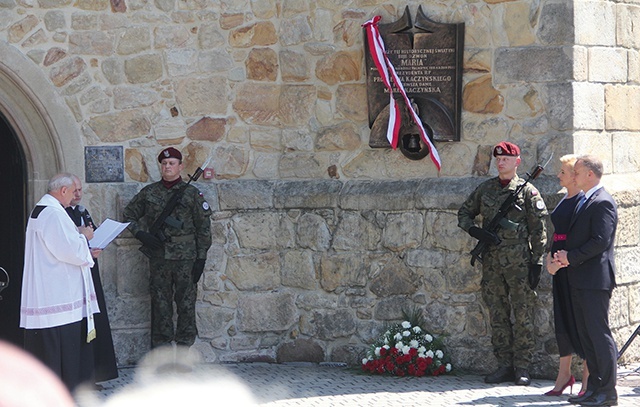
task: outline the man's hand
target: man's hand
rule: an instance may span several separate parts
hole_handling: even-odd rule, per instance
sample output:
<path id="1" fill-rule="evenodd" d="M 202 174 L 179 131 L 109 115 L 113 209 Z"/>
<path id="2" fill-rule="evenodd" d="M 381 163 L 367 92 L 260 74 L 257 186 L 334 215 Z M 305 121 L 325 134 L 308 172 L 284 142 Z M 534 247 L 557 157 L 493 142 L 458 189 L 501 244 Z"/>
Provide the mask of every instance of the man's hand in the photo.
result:
<path id="1" fill-rule="evenodd" d="M 203 273 L 203 272 L 205 265 L 206 260 L 204 259 L 196 259 L 193 265 L 192 272 L 192 279 L 195 285 L 196 284 L 197 284 Z"/>
<path id="2" fill-rule="evenodd" d="M 88 241 L 92 239 L 94 234 L 93 228 L 86 226 L 79 226 L 78 229 L 79 233 L 83 234 L 86 238 Z"/>
<path id="3" fill-rule="evenodd" d="M 151 234 L 147 232 L 142 231 L 138 231 L 135 235 L 136 238 L 143 243 L 143 245 L 148 247 L 152 249 L 162 249 L 162 242 L 158 238 Z"/>
<path id="4" fill-rule="evenodd" d="M 491 244 L 496 245 L 500 244 L 501 241 L 499 237 L 494 233 L 478 227 L 472 226 L 469 230 L 469 234 L 480 241 Z"/>
<path id="5" fill-rule="evenodd" d="M 528 278 L 528 282 L 531 289 L 534 290 L 536 289 L 540 281 L 540 278 L 542 269 L 542 265 L 532 264 L 529 265 Z"/>
<path id="6" fill-rule="evenodd" d="M 96 248 L 92 248 L 90 249 L 92 257 L 95 259 L 97 259 L 100 254 L 102 253 L 102 249 Z"/>

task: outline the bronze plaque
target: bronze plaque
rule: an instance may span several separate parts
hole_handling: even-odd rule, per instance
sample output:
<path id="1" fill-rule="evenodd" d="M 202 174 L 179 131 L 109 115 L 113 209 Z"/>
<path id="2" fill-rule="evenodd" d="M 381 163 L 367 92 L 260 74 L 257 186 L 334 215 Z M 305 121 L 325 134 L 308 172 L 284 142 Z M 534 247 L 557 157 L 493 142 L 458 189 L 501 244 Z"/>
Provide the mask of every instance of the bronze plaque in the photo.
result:
<path id="1" fill-rule="evenodd" d="M 464 48 L 464 23 L 450 24 L 437 23 L 426 17 L 420 5 L 414 24 L 407 6 L 402 17 L 393 23 L 378 25 L 380 34 L 383 39 L 388 57 L 403 84 L 408 97 L 418 114 L 427 133 L 432 141 L 460 141 L 463 52 Z M 390 147 L 386 136 L 389 114 L 389 95 L 371 56 L 365 30 L 366 67 L 369 126 L 371 130 L 369 145 L 374 148 Z M 402 112 L 402 126 L 400 130 L 400 144 L 404 135 L 415 133 L 417 127 L 411 119 L 401 94 L 392 81 L 394 96 Z"/>
<path id="2" fill-rule="evenodd" d="M 124 171 L 123 150 L 123 146 L 103 146 L 101 147 L 85 147 L 85 182 L 90 183 L 115 182 L 124 182 Z"/>

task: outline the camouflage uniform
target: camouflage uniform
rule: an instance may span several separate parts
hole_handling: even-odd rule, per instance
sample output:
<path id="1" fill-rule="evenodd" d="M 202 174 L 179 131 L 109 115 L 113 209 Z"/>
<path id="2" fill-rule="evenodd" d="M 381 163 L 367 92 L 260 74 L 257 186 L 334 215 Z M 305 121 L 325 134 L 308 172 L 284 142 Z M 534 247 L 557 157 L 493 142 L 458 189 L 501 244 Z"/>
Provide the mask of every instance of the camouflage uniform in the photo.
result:
<path id="1" fill-rule="evenodd" d="M 527 184 L 517 197 L 516 204 L 523 210 L 511 209 L 506 217 L 510 222 L 503 222 L 496 235 L 503 241 L 497 246 L 489 245 L 483 256 L 482 268 L 483 272 L 481 285 L 483 298 L 490 312 L 494 353 L 500 365 L 528 369 L 531 361 L 535 344 L 533 311 L 536 293 L 528 286 L 528 264 L 542 265 L 547 238 L 546 223 L 548 214 L 544 201 L 534 186 Z M 458 210 L 458 226 L 468 232 L 473 225 L 475 217 L 481 214 L 483 222 L 490 223 L 507 197 L 524 181 L 516 175 L 505 188 L 501 187 L 498 177 L 482 182 Z M 512 308 L 515 321 L 512 329 L 511 318 Z"/>
<path id="2" fill-rule="evenodd" d="M 197 288 L 192 279 L 192 267 L 196 259 L 205 259 L 211 243 L 210 221 L 211 209 L 198 189 L 192 185 L 188 185 L 171 216 L 182 223 L 181 227 L 164 225 L 163 232 L 167 239 L 160 250 L 144 248 L 150 260 L 150 289 L 152 309 L 151 335 L 152 347 L 168 344 L 174 339 L 177 344 L 189 346 L 193 344 L 197 335 L 195 315 L 195 307 Z M 186 185 L 182 180 L 168 190 L 161 181 L 145 186 L 131 201 L 124 210 L 124 220 L 131 223 L 128 228 L 134 235 L 139 231 L 147 231 L 160 214 L 175 191 Z M 177 327 L 174 336 L 173 318 L 173 309 L 174 289 L 178 316 Z"/>

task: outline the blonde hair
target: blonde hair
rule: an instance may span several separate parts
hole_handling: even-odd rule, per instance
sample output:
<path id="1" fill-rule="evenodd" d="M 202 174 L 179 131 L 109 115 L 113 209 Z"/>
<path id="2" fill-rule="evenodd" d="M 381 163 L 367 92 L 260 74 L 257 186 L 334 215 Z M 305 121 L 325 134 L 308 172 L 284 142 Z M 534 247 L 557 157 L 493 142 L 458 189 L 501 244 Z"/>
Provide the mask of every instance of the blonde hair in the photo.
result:
<path id="1" fill-rule="evenodd" d="M 568 154 L 563 156 L 559 159 L 562 164 L 566 164 L 567 165 L 573 169 L 574 166 L 577 161 L 579 156 L 575 154 Z"/>

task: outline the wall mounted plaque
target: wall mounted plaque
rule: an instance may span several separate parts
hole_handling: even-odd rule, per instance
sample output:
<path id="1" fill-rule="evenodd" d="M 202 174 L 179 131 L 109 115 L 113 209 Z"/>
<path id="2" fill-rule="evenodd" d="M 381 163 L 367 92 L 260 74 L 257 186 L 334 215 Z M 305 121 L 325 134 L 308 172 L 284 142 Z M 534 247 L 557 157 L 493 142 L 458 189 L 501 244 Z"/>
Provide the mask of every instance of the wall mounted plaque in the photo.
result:
<path id="1" fill-rule="evenodd" d="M 90 183 L 115 182 L 124 182 L 124 171 L 123 146 L 101 146 L 99 147 L 85 147 L 85 182 Z"/>
<path id="2" fill-rule="evenodd" d="M 387 54 L 405 88 L 406 93 L 417 112 L 427 133 L 432 141 L 460 141 L 460 133 L 462 90 L 462 77 L 464 42 L 464 23 L 448 24 L 434 22 L 427 17 L 420 6 L 414 23 L 407 6 L 402 17 L 397 21 L 387 24 L 379 24 L 379 30 L 385 44 Z M 390 148 L 386 135 L 389 116 L 389 94 L 372 59 L 365 33 L 367 91 L 369 126 L 371 130 L 369 145 L 373 148 Z M 403 138 L 416 133 L 415 125 L 410 118 L 403 99 L 394 84 L 394 96 L 403 114 L 402 126 L 400 130 L 400 148 L 403 148 Z"/>

